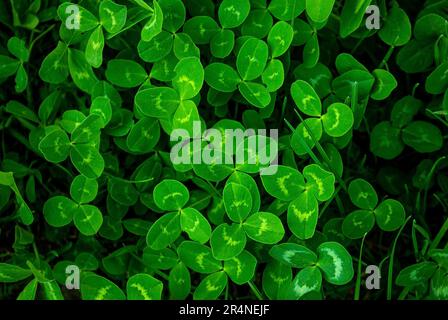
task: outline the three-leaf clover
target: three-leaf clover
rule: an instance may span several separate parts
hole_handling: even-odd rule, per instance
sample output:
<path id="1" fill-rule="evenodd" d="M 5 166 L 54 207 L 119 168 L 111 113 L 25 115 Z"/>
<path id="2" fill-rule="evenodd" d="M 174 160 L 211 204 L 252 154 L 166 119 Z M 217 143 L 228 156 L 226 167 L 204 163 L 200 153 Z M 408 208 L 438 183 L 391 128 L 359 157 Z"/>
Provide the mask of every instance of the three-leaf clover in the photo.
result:
<path id="1" fill-rule="evenodd" d="M 354 275 L 352 257 L 342 245 L 336 242 L 324 242 L 318 246 L 316 253 L 304 246 L 290 242 L 273 246 L 268 253 L 279 262 L 288 266 L 301 269 L 292 281 L 290 279 L 286 284 L 286 290 L 282 293 L 283 299 L 292 299 L 296 300 L 313 291 L 320 291 L 322 283 L 322 277 L 328 282 L 335 285 L 344 285 L 351 281 Z"/>
<path id="2" fill-rule="evenodd" d="M 313 164 L 305 167 L 303 171 L 303 176 L 298 170 L 282 165 L 278 166 L 277 171 L 274 175 L 270 175 L 262 176 L 262 183 L 268 193 L 279 200 L 289 202 L 287 217 L 287 222 L 290 229 L 294 235 L 301 239 L 308 239 L 313 237 L 317 224 L 319 213 L 319 202 L 323 202 L 329 200 L 332 196 L 335 190 L 334 188 L 335 178 L 334 174 L 325 170 L 318 165 Z"/>
<path id="3" fill-rule="evenodd" d="M 372 229 L 376 221 L 380 229 L 390 232 L 396 230 L 402 226 L 405 220 L 405 211 L 402 205 L 399 201 L 392 199 L 387 199 L 378 204 L 378 196 L 374 188 L 368 182 L 363 179 L 355 179 L 349 184 L 348 191 L 352 203 L 361 210 L 356 210 L 345 217 L 342 227 L 343 232 L 348 238 L 355 239 L 361 238 Z"/>
<path id="4" fill-rule="evenodd" d="M 55 196 L 47 200 L 44 205 L 43 211 L 45 219 L 49 225 L 59 228 L 68 225 L 73 221 L 78 230 L 83 234 L 88 236 L 96 234 L 99 230 L 103 222 L 103 216 L 100 210 L 96 206 L 87 204 L 95 199 L 98 191 L 98 182 L 94 179 L 89 179 L 81 174 L 73 179 L 70 189 L 71 199 L 65 196 Z"/>

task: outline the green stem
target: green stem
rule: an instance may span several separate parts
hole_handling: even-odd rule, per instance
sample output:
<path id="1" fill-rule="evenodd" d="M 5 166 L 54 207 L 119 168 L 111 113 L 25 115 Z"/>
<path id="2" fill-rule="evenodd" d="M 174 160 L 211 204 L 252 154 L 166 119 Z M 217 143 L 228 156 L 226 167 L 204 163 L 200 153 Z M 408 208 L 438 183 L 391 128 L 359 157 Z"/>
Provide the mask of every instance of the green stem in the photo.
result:
<path id="1" fill-rule="evenodd" d="M 392 55 L 394 51 L 395 47 L 394 46 L 390 46 L 386 54 L 378 68 L 378 69 L 382 69 L 384 66 L 384 64 L 385 66 Z"/>
<path id="2" fill-rule="evenodd" d="M 8 133 L 12 136 L 18 141 L 24 145 L 24 146 L 28 148 L 26 149 L 33 150 L 31 147 L 31 146 L 28 141 L 24 136 L 14 129 L 10 128 L 8 129 Z"/>
<path id="3" fill-rule="evenodd" d="M 439 196 L 435 193 L 433 195 L 434 197 L 440 204 L 443 208 L 444 212 L 448 212 L 448 208 L 447 206 Z"/>
<path id="4" fill-rule="evenodd" d="M 400 294 L 398 298 L 398 300 L 404 300 L 408 294 L 410 290 L 410 287 L 405 287 Z"/>
<path id="5" fill-rule="evenodd" d="M 412 227 L 412 243 L 413 241 L 414 252 L 415 258 L 418 263 L 419 259 L 419 251 L 417 238 L 416 233 L 416 227 L 415 229 L 416 224 L 416 220 L 414 219 L 413 218 Z"/>
<path id="6" fill-rule="evenodd" d="M 286 96 L 283 100 L 281 111 L 281 115 L 280 119 L 284 119 L 285 111 L 286 109 L 287 99 Z M 280 128 L 281 130 L 283 124 L 281 121 L 280 124 Z M 294 130 L 291 131 L 294 132 Z"/>
<path id="7" fill-rule="evenodd" d="M 263 300 L 263 298 L 260 292 L 253 282 L 252 280 L 248 282 L 249 285 L 253 293 L 254 293 L 258 300 Z"/>
<path id="8" fill-rule="evenodd" d="M 221 197 L 222 199 L 222 195 L 219 191 L 210 181 L 206 180 L 205 180 L 209 186 L 210 186 L 217 196 Z"/>
<path id="9" fill-rule="evenodd" d="M 448 231 L 448 218 L 447 218 L 436 236 L 432 242 L 429 248 L 428 252 L 432 250 L 437 248 L 443 238 Z"/>
<path id="10" fill-rule="evenodd" d="M 359 47 L 365 39 L 370 32 L 371 31 L 367 29 L 357 43 L 354 47 L 351 52 L 351 55 L 355 55 L 354 54 Z"/>
<path id="11" fill-rule="evenodd" d="M 361 280 L 362 276 L 362 258 L 364 242 L 367 235 L 367 233 L 365 233 L 362 239 L 360 251 L 358 261 L 357 277 L 355 290 L 354 299 L 358 301 L 360 297 Z"/>
<path id="12" fill-rule="evenodd" d="M 321 165 L 321 163 L 320 161 L 308 145 L 303 139 L 300 139 L 302 145 L 305 149 L 308 154 L 315 163 Z M 284 119 L 285 122 L 293 133 L 295 132 L 295 130 L 292 126 L 287 119 Z"/>
<path id="13" fill-rule="evenodd" d="M 41 39 L 43 37 L 55 27 L 55 25 L 53 24 L 41 33 L 30 43 L 29 50 L 30 56 L 31 54 L 31 52 L 35 43 Z"/>
<path id="14" fill-rule="evenodd" d="M 362 120 L 362 116 L 359 111 L 360 111 L 359 107 L 358 106 L 358 82 L 355 82 L 352 86 L 352 93 L 351 104 L 351 108 L 354 114 L 356 121 L 355 125 L 357 130 L 357 128 Z"/>
<path id="15" fill-rule="evenodd" d="M 431 180 L 436 170 L 436 169 L 441 162 L 447 158 L 444 156 L 442 156 L 434 163 L 429 173 L 426 178 L 425 185 L 422 213 L 425 214 L 426 210 L 427 198 L 429 188 Z"/>
<path id="16" fill-rule="evenodd" d="M 163 279 L 168 281 L 169 279 L 169 278 L 166 274 L 159 270 L 155 269 L 154 270 L 153 269 L 154 273 L 158 275 L 163 278 Z"/>
<path id="17" fill-rule="evenodd" d="M 37 247 L 35 240 L 34 242 L 33 240 L 32 245 L 34 253 L 34 254 L 36 258 L 37 263 L 40 265 L 40 257 Z M 32 228 L 28 227 L 28 231 L 31 233 L 32 233 L 31 229 Z"/>
<path id="18" fill-rule="evenodd" d="M 393 274 L 394 254 L 395 254 L 396 246 L 399 238 L 407 223 L 411 218 L 411 216 L 409 216 L 399 230 L 394 240 L 390 257 L 389 265 L 388 270 L 387 294 L 387 300 L 391 300 L 392 298 L 392 292 Z"/>
<path id="19" fill-rule="evenodd" d="M 426 110 L 427 114 L 428 113 L 438 120 L 447 127 L 448 127 L 448 122 L 446 121 L 436 113 L 431 110 L 427 109 Z"/>
<path id="20" fill-rule="evenodd" d="M 321 210 L 319 214 L 319 218 L 321 218 L 326 210 L 333 201 L 336 196 L 339 192 L 341 188 L 341 186 L 338 186 L 338 187 L 329 200 L 325 202 L 323 209 Z"/>
<path id="21" fill-rule="evenodd" d="M 308 125 L 297 110 L 294 110 L 297 115 L 299 118 L 303 123 L 310 136 L 315 144 L 317 149 L 326 163 L 331 172 L 335 175 L 336 179 L 345 191 L 347 192 L 347 187 L 345 183 L 342 179 L 337 173 L 337 172 L 334 168 L 331 161 L 325 151 L 322 147 L 319 141 L 315 138 L 314 134 Z"/>
<path id="22" fill-rule="evenodd" d="M 35 129 L 35 126 L 29 121 L 23 118 L 18 117 L 14 116 L 16 120 L 18 120 L 23 126 L 29 130 L 30 130 L 30 131 Z"/>
<path id="23" fill-rule="evenodd" d="M 412 96 L 415 97 L 416 91 L 417 89 L 420 85 L 420 83 L 416 83 L 413 88 L 412 92 Z"/>

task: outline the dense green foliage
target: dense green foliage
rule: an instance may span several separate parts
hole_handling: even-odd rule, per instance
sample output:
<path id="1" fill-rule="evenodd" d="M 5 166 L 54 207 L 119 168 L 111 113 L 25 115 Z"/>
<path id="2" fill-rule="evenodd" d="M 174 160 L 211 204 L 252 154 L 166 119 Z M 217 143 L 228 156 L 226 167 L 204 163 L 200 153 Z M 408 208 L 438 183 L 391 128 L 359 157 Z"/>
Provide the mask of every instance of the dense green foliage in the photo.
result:
<path id="1" fill-rule="evenodd" d="M 81 0 L 75 4 L 56 0 L 1 1 L 0 22 L 0 299 L 265 299 L 448 299 L 448 156 L 448 2 L 436 0 L 219 0 Z M 204 129 L 277 129 L 279 161 L 275 174 L 259 175 L 260 163 L 172 163 L 170 133 L 182 128 L 193 137 L 198 120 Z M 368 290 L 365 285 L 367 265 L 377 265 L 381 272 L 380 289 Z M 367 6 L 376 4 L 380 10 L 380 30 L 366 28 Z M 66 288 L 67 267 L 74 265 L 80 269 L 80 290 Z M 251 155 L 252 151 L 238 145 L 235 152 Z"/>

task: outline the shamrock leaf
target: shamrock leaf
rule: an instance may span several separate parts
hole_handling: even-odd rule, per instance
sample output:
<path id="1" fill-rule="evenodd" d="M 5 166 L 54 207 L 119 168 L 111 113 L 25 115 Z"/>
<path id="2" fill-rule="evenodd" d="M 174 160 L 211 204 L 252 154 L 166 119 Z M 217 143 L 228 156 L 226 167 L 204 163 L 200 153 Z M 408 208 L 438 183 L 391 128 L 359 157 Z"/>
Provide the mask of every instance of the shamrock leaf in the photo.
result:
<path id="1" fill-rule="evenodd" d="M 181 232 L 180 219 L 180 215 L 176 212 L 175 212 L 165 214 L 154 223 L 149 230 L 146 237 L 146 242 L 148 246 L 155 250 L 160 250 L 165 248 L 176 240 L 180 236 Z"/>
<path id="2" fill-rule="evenodd" d="M 254 80 L 260 76 L 263 72 L 265 68 L 267 62 L 268 56 L 268 48 L 267 44 L 263 41 L 255 38 L 249 38 L 242 46 L 239 51 L 237 57 L 236 63 L 238 71 L 241 77 L 245 81 L 250 81 Z"/>
<path id="3" fill-rule="evenodd" d="M 189 192 L 187 188 L 180 182 L 176 180 L 166 179 L 155 186 L 154 190 L 153 195 L 155 203 L 160 209 L 165 210 L 179 210 L 188 202 L 189 198 Z"/>
<path id="4" fill-rule="evenodd" d="M 249 14 L 251 5 L 249 0 L 224 0 L 220 5 L 218 11 L 218 15 L 220 23 L 223 28 L 234 28 L 239 26 L 242 24 Z"/>
<path id="5" fill-rule="evenodd" d="M 292 84 L 291 89 L 291 95 L 296 105 L 299 109 L 301 111 L 305 114 L 311 116 L 320 116 L 322 111 L 322 107 L 321 102 L 319 97 L 316 93 L 311 85 L 306 82 L 302 80 L 297 80 Z"/>
<path id="6" fill-rule="evenodd" d="M 317 247 L 318 259 L 317 264 L 322 271 L 324 276 L 325 280 L 333 284 L 338 285 L 343 285 L 347 283 L 352 279 L 354 275 L 354 271 L 353 267 L 352 258 L 345 248 L 340 244 L 336 242 L 326 242 Z"/>
<path id="7" fill-rule="evenodd" d="M 228 260 L 224 261 L 224 265 L 223 269 L 232 281 L 233 282 L 239 285 L 245 284 L 251 280 L 254 276 L 256 268 L 257 263 L 257 259 L 250 253 L 248 251 L 244 250 L 241 254 Z"/>
<path id="8" fill-rule="evenodd" d="M 147 274 L 136 274 L 128 279 L 126 287 L 127 295 L 128 300 L 160 300 L 163 288 L 163 283 L 155 278 Z"/>
<path id="9" fill-rule="evenodd" d="M 227 183 L 223 191 L 223 195 L 224 205 L 226 209 L 227 214 L 231 220 L 237 223 L 244 221 L 251 211 L 252 207 L 252 197 L 249 190 L 243 185 L 235 183 Z"/>
<path id="10" fill-rule="evenodd" d="M 401 203 L 393 199 L 385 199 L 374 211 L 377 223 L 380 228 L 385 231 L 394 231 L 401 227 L 404 223 L 405 219 L 405 211 Z"/>
<path id="11" fill-rule="evenodd" d="M 185 241 L 180 244 L 177 250 L 179 255 L 180 260 L 189 268 L 196 272 L 209 274 L 217 271 L 222 268 L 221 263 L 212 256 L 212 250 L 208 247 L 199 243 L 191 241 Z"/>
<path id="12" fill-rule="evenodd" d="M 82 277 L 81 278 L 81 283 L 80 285 L 82 298 L 85 300 L 125 300 L 125 295 L 121 289 L 117 285 L 111 281 L 103 277 L 97 275 L 93 273 L 89 273 Z"/>
<path id="13" fill-rule="evenodd" d="M 176 72 L 176 76 L 172 79 L 173 86 L 178 92 L 181 100 L 191 99 L 197 95 L 202 87 L 204 79 L 204 70 L 201 63 L 199 59 L 195 57 L 189 57 L 183 59 L 179 61 L 174 70 Z"/>
<path id="14" fill-rule="evenodd" d="M 312 265 L 317 262 L 317 257 L 314 252 L 307 248 L 303 246 L 293 243 L 285 243 L 273 246 L 270 250 L 269 253 L 273 258 L 282 263 L 296 268 L 304 268 Z"/>
<path id="15" fill-rule="evenodd" d="M 266 244 L 274 244 L 278 242 L 284 237 L 285 231 L 281 221 L 278 217 L 271 213 L 265 212 L 258 212 L 251 215 L 247 218 L 243 224 L 244 229 L 248 237 L 258 242 Z"/>
<path id="16" fill-rule="evenodd" d="M 241 225 L 235 224 L 230 225 L 226 224 L 222 224 L 217 227 L 213 230 L 210 240 L 210 244 L 212 249 L 213 255 L 217 260 L 227 260 L 232 258 L 240 254 L 244 250 L 246 243 L 246 236 L 244 231 Z"/>
<path id="17" fill-rule="evenodd" d="M 83 175 L 79 175 L 74 178 L 71 184 L 70 189 L 70 194 L 73 200 L 74 200 L 80 204 L 84 203 L 88 203 L 94 200 L 97 194 L 98 190 L 98 184 L 96 180 L 87 178 Z"/>
<path id="18" fill-rule="evenodd" d="M 220 296 L 227 284 L 228 279 L 226 273 L 222 271 L 208 275 L 204 278 L 193 293 L 193 300 L 215 300 Z"/>
<path id="19" fill-rule="evenodd" d="M 127 7 L 123 5 L 120 5 L 111 0 L 105 0 L 100 3 L 99 8 L 99 15 L 101 24 L 108 33 L 114 34 L 119 32 L 124 26 L 126 22 L 127 14 Z"/>
<path id="20" fill-rule="evenodd" d="M 290 203 L 288 207 L 287 220 L 288 226 L 292 233 L 300 239 L 307 239 L 311 238 L 314 234 L 317 223 L 318 217 L 318 203 L 315 197 L 312 192 L 303 192 L 294 200 Z"/>
<path id="21" fill-rule="evenodd" d="M 198 242 L 203 243 L 207 242 L 210 238 L 211 232 L 211 228 L 209 223 L 205 217 L 197 210 L 193 208 L 186 208 L 181 210 L 181 214 L 180 219 L 181 229 L 189 235 L 190 239 Z"/>
<path id="22" fill-rule="evenodd" d="M 354 118 L 353 111 L 346 105 L 342 103 L 334 103 L 328 107 L 326 114 L 321 117 L 324 130 L 329 136 L 334 137 L 341 137 L 348 133 L 353 126 L 354 122 Z"/>
<path id="23" fill-rule="evenodd" d="M 332 11 L 335 1 L 336 0 L 306 0 L 306 11 L 311 20 L 317 23 L 321 23 L 326 21 L 330 15 Z"/>
<path id="24" fill-rule="evenodd" d="M 305 190 L 305 180 L 300 172 L 292 168 L 286 166 L 278 165 L 275 175 L 263 175 L 261 178 L 263 185 L 268 193 L 274 197 L 281 200 L 286 201 L 290 201 L 294 199 L 301 193 Z"/>
<path id="25" fill-rule="evenodd" d="M 81 205 L 74 210 L 73 215 L 73 220 L 75 225 L 80 232 L 86 236 L 90 236 L 96 234 L 99 230 L 103 222 L 103 216 L 100 210 L 96 206 L 90 205 Z"/>
<path id="26" fill-rule="evenodd" d="M 45 159 L 51 162 L 58 163 L 66 160 L 69 154 L 71 146 L 71 143 L 67 135 L 63 130 L 55 128 L 55 130 L 53 130 L 41 140 L 39 144 L 39 148 L 40 152 L 44 155 Z"/>
<path id="27" fill-rule="evenodd" d="M 153 1 L 153 9 L 151 19 L 147 21 L 147 22 L 141 31 L 141 38 L 142 40 L 147 42 L 149 41 L 159 34 L 162 30 L 164 16 L 161 8 L 157 1 Z"/>

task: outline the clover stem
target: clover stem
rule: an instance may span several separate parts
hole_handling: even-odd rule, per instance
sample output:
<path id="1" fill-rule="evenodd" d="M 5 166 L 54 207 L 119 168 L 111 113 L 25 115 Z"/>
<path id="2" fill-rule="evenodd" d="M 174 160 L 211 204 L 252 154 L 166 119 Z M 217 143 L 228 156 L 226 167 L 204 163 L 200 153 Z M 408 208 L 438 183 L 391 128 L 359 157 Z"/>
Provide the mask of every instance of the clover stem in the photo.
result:
<path id="1" fill-rule="evenodd" d="M 382 61 L 378 67 L 378 69 L 382 69 L 385 66 L 392 55 L 394 51 L 395 47 L 396 46 L 390 46 L 385 56 Z"/>
<path id="2" fill-rule="evenodd" d="M 412 226 L 412 241 L 414 250 L 414 254 L 417 262 L 419 261 L 419 251 L 417 239 L 416 234 L 416 221 L 417 220 L 413 219 Z"/>
<path id="3" fill-rule="evenodd" d="M 329 200 L 325 202 L 323 209 L 321 210 L 319 214 L 319 218 L 321 218 L 326 210 L 333 201 L 336 196 L 339 192 L 341 188 L 341 186 L 338 186 L 338 187 L 333 194 Z"/>
<path id="4" fill-rule="evenodd" d="M 440 198 L 435 192 L 433 196 L 434 196 L 434 197 L 440 204 L 443 208 L 444 212 L 448 212 L 448 208 L 444 202 Z"/>
<path id="5" fill-rule="evenodd" d="M 351 108 L 355 118 L 355 128 L 356 130 L 359 126 L 361 122 L 362 118 L 363 115 L 360 113 L 360 109 L 358 105 L 358 83 L 359 82 L 355 81 L 352 86 L 352 87 Z"/>
<path id="6" fill-rule="evenodd" d="M 447 218 L 436 236 L 430 246 L 428 252 L 429 252 L 434 249 L 436 249 L 445 235 L 448 231 L 448 216 Z"/>
<path id="7" fill-rule="evenodd" d="M 413 88 L 412 93 L 412 97 L 415 97 L 416 91 L 417 89 L 420 85 L 420 83 L 416 83 Z"/>
<path id="8" fill-rule="evenodd" d="M 398 300 L 404 300 L 408 294 L 410 290 L 410 287 L 405 287 L 400 294 L 398 298 Z"/>
<path id="9" fill-rule="evenodd" d="M 15 129 L 10 128 L 9 127 L 8 132 L 12 136 L 18 141 L 24 145 L 26 147 L 31 150 L 33 150 L 31 147 L 31 146 L 25 137 L 16 131 Z"/>
<path id="10" fill-rule="evenodd" d="M 30 130 L 30 131 L 35 129 L 35 126 L 27 120 L 22 118 L 18 117 L 15 116 L 14 118 L 20 122 L 23 126 L 29 130 Z"/>
<path id="11" fill-rule="evenodd" d="M 359 300 L 360 296 L 361 281 L 362 271 L 362 258 L 364 242 L 367 235 L 367 233 L 365 233 L 362 239 L 359 255 L 358 262 L 357 276 L 356 283 L 354 298 L 354 300 Z"/>
<path id="12" fill-rule="evenodd" d="M 4 132 L 5 131 L 1 130 L 2 135 L 1 136 L 2 148 L 2 152 L 0 156 L 0 160 L 3 161 L 3 158 L 6 154 L 5 141 Z"/>
<path id="13" fill-rule="evenodd" d="M 345 210 L 342 202 L 339 196 L 339 195 L 336 194 L 336 203 L 338 207 L 338 209 L 342 215 L 345 215 Z"/>
<path id="14" fill-rule="evenodd" d="M 388 269 L 387 293 L 387 300 L 391 300 L 392 298 L 392 288 L 393 278 L 392 280 L 393 274 L 394 254 L 395 254 L 396 246 L 399 238 L 401 234 L 408 222 L 411 218 L 411 216 L 409 216 L 399 230 L 394 240 L 391 253 L 390 255 L 390 259 Z"/>
<path id="15" fill-rule="evenodd" d="M 31 42 L 29 48 L 29 56 L 31 56 L 31 54 L 34 44 L 38 41 L 43 37 L 55 27 L 55 24 L 52 25 L 42 32 L 34 39 Z"/>
<path id="16" fill-rule="evenodd" d="M 370 31 L 370 30 L 367 29 L 361 37 L 357 43 L 351 51 L 351 55 L 353 55 L 365 39 L 366 38 Z"/>
<path id="17" fill-rule="evenodd" d="M 254 293 L 258 300 L 263 300 L 263 298 L 259 290 L 255 285 L 252 280 L 248 282 L 249 285 L 253 293 Z"/>
<path id="18" fill-rule="evenodd" d="M 220 193 L 218 189 L 217 191 L 217 189 L 210 181 L 206 180 L 207 183 L 212 189 L 216 194 L 217 195 L 222 198 L 222 196 L 221 191 Z"/>
<path id="19" fill-rule="evenodd" d="M 303 123 L 310 136 L 315 144 L 317 149 L 330 170 L 335 176 L 339 183 L 345 191 L 348 191 L 347 187 L 345 183 L 342 179 L 337 173 L 335 169 L 333 168 L 332 163 L 324 149 L 322 147 L 319 141 L 315 138 L 314 134 L 308 125 L 297 110 L 294 110 L 297 115 L 299 118 Z M 321 164 L 319 161 L 316 163 Z M 306 144 L 305 142 L 304 145 Z"/>
<path id="20" fill-rule="evenodd" d="M 434 174 L 436 169 L 441 162 L 446 159 L 446 156 L 442 156 L 434 163 L 429 173 L 426 178 L 425 185 L 423 201 L 422 209 L 422 213 L 425 214 L 426 210 L 427 198 L 430 185 L 430 183 Z"/>
<path id="21" fill-rule="evenodd" d="M 63 166 L 59 164 L 55 163 L 53 165 L 57 167 L 63 171 L 67 174 L 72 178 L 74 178 L 74 175 L 67 169 Z"/>
<path id="22" fill-rule="evenodd" d="M 448 127 L 448 122 L 446 121 L 442 118 L 436 113 L 431 110 L 427 109 L 426 110 L 427 114 L 428 113 L 438 120 L 446 126 Z"/>
<path id="23" fill-rule="evenodd" d="M 292 132 L 293 134 L 295 130 L 294 128 L 291 124 L 287 119 L 284 119 L 284 121 L 287 125 L 288 127 Z"/>
<path id="24" fill-rule="evenodd" d="M 286 96 L 283 100 L 281 112 L 281 116 L 280 119 L 284 119 L 285 112 L 286 108 L 287 99 Z M 280 128 L 282 127 L 282 123 L 280 120 Z M 294 131 L 293 129 L 292 131 Z M 286 122 L 286 119 L 285 120 Z"/>
<path id="25" fill-rule="evenodd" d="M 34 254 L 36 258 L 36 260 L 40 265 L 40 257 L 37 247 L 35 240 L 34 242 L 33 240 L 32 245 Z M 32 228 L 28 227 L 28 231 L 31 233 L 32 233 L 31 229 Z"/>

